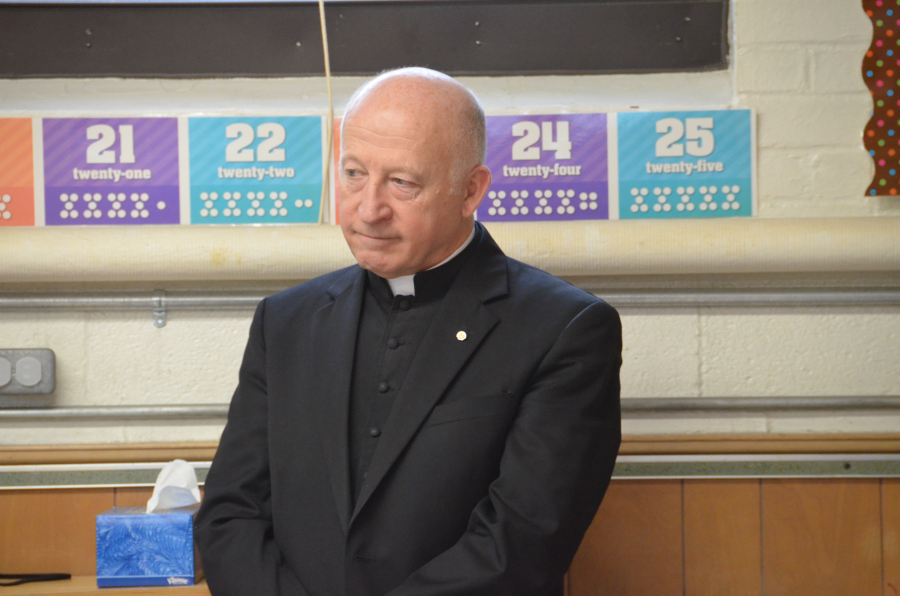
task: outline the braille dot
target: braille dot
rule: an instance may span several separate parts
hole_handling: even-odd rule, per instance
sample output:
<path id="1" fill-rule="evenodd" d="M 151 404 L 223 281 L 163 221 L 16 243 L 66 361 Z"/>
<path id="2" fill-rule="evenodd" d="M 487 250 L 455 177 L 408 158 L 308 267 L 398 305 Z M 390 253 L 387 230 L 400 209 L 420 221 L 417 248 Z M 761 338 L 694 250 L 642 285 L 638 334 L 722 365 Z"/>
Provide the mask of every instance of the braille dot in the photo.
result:
<path id="1" fill-rule="evenodd" d="M 563 206 L 558 206 L 556 212 L 557 210 L 557 214 L 561 214 L 560 215 L 565 213 L 565 207 Z"/>
<path id="2" fill-rule="evenodd" d="M 210 210 L 210 215 L 214 217 L 218 216 L 219 213 L 217 209 L 216 210 L 215 208 Z"/>
<path id="3" fill-rule="evenodd" d="M 492 216 L 496 215 L 496 208 L 492 207 L 491 206 L 488 210 L 488 214 Z"/>
<path id="4" fill-rule="evenodd" d="M 77 211 L 73 211 L 70 213 L 70 217 L 73 218 L 78 218 L 79 214 Z"/>
<path id="5" fill-rule="evenodd" d="M 276 208 L 280 208 L 283 207 L 283 201 L 280 200 L 276 200 L 274 204 Z"/>
<path id="6" fill-rule="evenodd" d="M 229 208 L 233 208 L 232 209 L 236 207 L 236 201 L 232 200 L 228 202 L 228 204 Z"/>
<path id="7" fill-rule="evenodd" d="M 539 204 L 542 206 L 547 206 L 548 202 L 546 199 L 540 199 Z"/>
<path id="8" fill-rule="evenodd" d="M 516 200 L 516 204 L 518 207 L 522 207 L 524 204 L 524 200 L 522 199 L 518 199 Z"/>
<path id="9" fill-rule="evenodd" d="M 586 192 L 581 192 L 579 195 L 579 199 L 583 201 L 586 200 L 587 200 L 588 196 Z"/>
<path id="10" fill-rule="evenodd" d="M 149 217 L 149 211 L 145 209 L 146 210 L 141 210 L 140 214 L 141 216 L 141 218 L 145 218 Z"/>
<path id="11" fill-rule="evenodd" d="M 223 193 L 223 198 L 226 200 L 230 200 L 231 198 L 231 194 L 230 192 L 227 192 Z"/>
<path id="12" fill-rule="evenodd" d="M 241 214 L 242 213 L 240 208 L 237 208 L 233 210 L 233 215 L 236 216 L 240 216 Z"/>
<path id="13" fill-rule="evenodd" d="M 501 216 L 506 214 L 506 210 L 504 207 L 500 207 L 498 210 L 498 214 L 501 215 Z"/>
<path id="14" fill-rule="evenodd" d="M 543 197 L 543 193 L 541 190 L 537 190 L 536 192 L 535 190 L 535 197 L 540 199 L 541 198 Z"/>
<path id="15" fill-rule="evenodd" d="M 502 190 L 498 192 L 498 196 L 500 199 L 504 199 L 506 196 L 506 195 L 505 191 L 502 191 Z"/>
<path id="16" fill-rule="evenodd" d="M 733 210 L 737 210 L 740 208 L 740 204 L 739 202 L 736 202 L 732 203 L 732 208 Z"/>
<path id="17" fill-rule="evenodd" d="M 707 194 L 708 190 L 706 186 L 701 186 L 699 189 L 700 194 Z"/>
<path id="18" fill-rule="evenodd" d="M 671 211 L 672 207 L 670 203 L 669 205 L 668 203 L 662 206 L 664 211 L 667 212 Z"/>
<path id="19" fill-rule="evenodd" d="M 298 199 L 294 203 L 295 207 L 302 208 L 303 206 L 303 201 Z M 255 200 L 254 203 L 256 203 Z"/>
<path id="20" fill-rule="evenodd" d="M 642 196 L 646 196 L 650 193 L 649 192 L 648 188 L 644 187 L 640 189 L 640 193 Z"/>
<path id="21" fill-rule="evenodd" d="M 708 203 L 712 201 L 713 199 L 713 198 L 710 194 L 706 194 L 703 198 L 704 201 Z"/>
<path id="22" fill-rule="evenodd" d="M 256 200 L 252 201 L 252 205 L 255 209 L 256 208 L 260 207 L 260 201 Z M 297 205 L 300 206 L 302 205 Z M 302 201 L 301 202 L 302 204 Z"/>
<path id="23" fill-rule="evenodd" d="M 11 212 L 7 211 L 3 213 L 2 217 L 7 220 L 9 220 L 11 217 Z"/>
<path id="24" fill-rule="evenodd" d="M 543 213 L 543 208 L 540 206 L 539 206 L 535 208 L 535 214 L 538 215 L 542 215 Z"/>
<path id="25" fill-rule="evenodd" d="M 657 204 L 653 205 L 653 210 L 656 212 L 660 212 L 662 207 L 661 206 L 660 204 Z"/>
<path id="26" fill-rule="evenodd" d="M 494 191 L 490 191 L 488 194 L 489 199 L 493 199 L 496 198 L 496 192 Z"/>
<path id="27" fill-rule="evenodd" d="M 139 211 L 135 210 L 132 210 L 130 213 L 130 217 L 132 218 L 136 218 L 139 217 Z"/>
<path id="28" fill-rule="evenodd" d="M 630 192 L 631 192 L 632 196 L 637 196 L 639 193 L 640 192 L 638 188 L 632 188 Z"/>
<path id="29" fill-rule="evenodd" d="M 573 198 L 575 194 L 574 190 L 570 189 L 566 191 L 566 196 L 569 198 Z"/>
<path id="30" fill-rule="evenodd" d="M 0 203 L 0 212 L 5 211 L 7 208 L 5 203 L 1 202 Z"/>
<path id="31" fill-rule="evenodd" d="M 709 189 L 709 193 L 711 194 L 715 194 L 719 191 L 718 190 L 716 186 L 710 186 Z"/>
<path id="32" fill-rule="evenodd" d="M 559 198 L 563 198 L 565 195 L 565 191 L 561 190 L 558 190 L 557 193 L 557 197 Z"/>
<path id="33" fill-rule="evenodd" d="M 682 195 L 681 198 L 681 202 L 683 203 L 687 203 L 690 201 L 690 197 L 687 195 Z"/>
<path id="34" fill-rule="evenodd" d="M 583 202 L 580 202 L 579 207 L 581 210 L 585 210 L 589 207 L 588 206 L 587 202 L 581 201 Z"/>
<path id="35" fill-rule="evenodd" d="M 282 207 L 283 208 L 279 209 L 279 215 L 283 217 L 287 216 L 288 212 L 288 210 L 287 209 Z"/>
<path id="36" fill-rule="evenodd" d="M 639 196 L 639 197 L 636 198 L 635 201 L 637 204 L 643 204 L 644 202 L 644 198 Z"/>
<path id="37" fill-rule="evenodd" d="M 206 201 L 204 206 L 209 209 L 213 208 L 214 204 L 213 201 Z"/>
<path id="38" fill-rule="evenodd" d="M 663 188 L 663 194 L 668 196 L 669 195 L 671 194 L 672 190 L 670 187 L 667 187 Z"/>
<path id="39" fill-rule="evenodd" d="M 728 210 L 731 208 L 731 204 L 726 202 L 722 204 L 722 209 L 724 210 Z"/>
<path id="40" fill-rule="evenodd" d="M 635 204 L 630 207 L 631 211 L 636 213 L 639 209 L 639 205 Z"/>
<path id="41" fill-rule="evenodd" d="M 660 193 L 662 192 L 661 189 L 659 187 L 655 187 L 653 190 L 653 194 L 656 195 L 662 194 Z"/>
<path id="42" fill-rule="evenodd" d="M 213 200 L 217 200 L 218 198 L 218 194 L 217 192 L 214 192 L 210 193 L 210 198 Z"/>
<path id="43" fill-rule="evenodd" d="M 658 198 L 658 202 L 662 204 L 664 204 L 667 202 L 667 198 L 665 196 L 661 196 Z"/>
<path id="44" fill-rule="evenodd" d="M 278 213 L 278 209 L 274 208 L 271 208 L 269 211 L 269 215 L 272 216 L 276 216 Z"/>
<path id="45" fill-rule="evenodd" d="M 233 192 L 232 195 L 233 199 L 238 200 L 241 198 L 241 193 L 239 192 Z"/>
<path id="46" fill-rule="evenodd" d="M 498 199 L 494 199 L 493 204 L 494 207 L 499 207 L 502 205 L 502 201 Z"/>
<path id="47" fill-rule="evenodd" d="M 248 209 L 246 213 L 249 216 L 255 216 L 256 213 L 255 209 L 251 208 L 252 209 Z"/>
<path id="48" fill-rule="evenodd" d="M 567 206 L 570 204 L 570 200 L 567 198 L 563 198 L 565 199 L 562 199 L 561 203 L 563 206 Z"/>
<path id="49" fill-rule="evenodd" d="M 60 213 L 60 217 L 64 219 L 67 219 L 69 215 L 68 212 L 69 211 L 61 211 Z"/>
<path id="50" fill-rule="evenodd" d="M 306 199 L 304 202 L 304 206 L 308 208 L 314 207 L 313 206 L 313 200 L 309 199 Z"/>
<path id="51" fill-rule="evenodd" d="M 702 211 L 706 211 L 708 208 L 708 204 L 706 203 L 701 203 L 699 206 L 700 210 Z"/>
<path id="52" fill-rule="evenodd" d="M 676 209 L 681 212 L 683 212 L 685 208 L 685 205 L 681 203 L 679 203 L 678 205 L 677 203 Z"/>
<path id="53" fill-rule="evenodd" d="M 201 192 L 200 195 L 201 200 L 205 200 L 208 199 L 209 196 L 207 192 Z M 112 200 L 112 195 L 110 195 L 110 200 Z"/>
<path id="54" fill-rule="evenodd" d="M 512 215 L 518 215 L 519 213 L 519 208 L 517 207 L 512 207 L 510 211 Z"/>
<path id="55" fill-rule="evenodd" d="M 515 191 L 515 190 L 510 193 L 511 198 L 516 199 L 518 199 L 519 195 L 518 191 Z"/>
<path id="56" fill-rule="evenodd" d="M 733 194 L 737 194 L 739 193 L 741 189 L 740 186 L 736 185 L 733 185 L 731 189 Z"/>
<path id="57" fill-rule="evenodd" d="M 566 213 L 572 215 L 570 214 L 574 214 L 575 210 L 575 207 L 572 205 L 570 205 L 566 207 Z"/>
<path id="58" fill-rule="evenodd" d="M 528 191 L 526 190 L 524 190 L 520 192 L 520 197 L 524 199 L 527 199 L 529 195 Z"/>
<path id="59" fill-rule="evenodd" d="M 232 211 L 231 210 L 230 208 L 225 208 L 223 211 L 223 215 L 227 217 L 231 216 Z"/>
<path id="60" fill-rule="evenodd" d="M 112 210 L 112 209 L 107 212 L 107 217 L 112 218 L 113 218 L 117 215 L 116 214 L 115 210 Z M 201 213 L 202 215 L 202 210 Z"/>
<path id="61" fill-rule="evenodd" d="M 590 205 L 590 209 L 592 210 L 596 210 L 598 207 L 598 203 L 594 202 L 591 202 Z"/>
<path id="62" fill-rule="evenodd" d="M 690 195 L 694 194 L 695 190 L 692 186 L 688 186 L 690 187 L 687 187 L 686 192 L 689 196 Z"/>
<path id="63" fill-rule="evenodd" d="M 147 202 L 145 201 L 149 200 L 149 196 L 148 193 L 141 193 L 140 198 L 141 200 Z"/>
<path id="64" fill-rule="evenodd" d="M 528 215 L 529 211 L 528 207 L 526 206 L 527 207 L 523 207 L 520 209 L 520 213 L 523 215 Z"/>

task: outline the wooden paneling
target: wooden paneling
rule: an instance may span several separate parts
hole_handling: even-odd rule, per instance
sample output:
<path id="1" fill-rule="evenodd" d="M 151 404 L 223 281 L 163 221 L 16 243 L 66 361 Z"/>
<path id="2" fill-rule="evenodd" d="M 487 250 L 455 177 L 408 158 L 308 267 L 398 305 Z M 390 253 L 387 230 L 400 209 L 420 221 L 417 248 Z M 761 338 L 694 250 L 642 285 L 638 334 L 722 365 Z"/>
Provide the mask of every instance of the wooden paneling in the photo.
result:
<path id="1" fill-rule="evenodd" d="M 112 507 L 114 500 L 114 488 L 98 489 L 0 491 L 0 573 L 44 573 L 57 572 L 75 575 L 90 575 L 96 573 L 95 516 Z"/>
<path id="2" fill-rule="evenodd" d="M 761 579 L 760 502 L 759 480 L 684 480 L 685 596 L 760 596 L 762 592 Z"/>
<path id="3" fill-rule="evenodd" d="M 883 479 L 882 484 L 883 547 L 884 567 L 884 596 L 900 596 L 900 479 Z"/>
<path id="4" fill-rule="evenodd" d="M 587 533 L 570 569 L 569 580 L 569 596 L 683 596 L 682 517 L 682 485 L 680 480 L 626 480 L 613 481 L 594 521 Z"/>
<path id="5" fill-rule="evenodd" d="M 195 586 L 150 587 L 108 588 L 97 588 L 95 576 L 78 576 L 68 580 L 30 583 L 17 586 L 0 588 L 1 593 L 5 596 L 56 596 L 71 595 L 86 596 L 90 595 L 97 596 L 209 596 L 209 590 L 203 579 Z"/>
<path id="6" fill-rule="evenodd" d="M 797 480 L 762 480 L 763 591 L 766 596 L 859 596 L 881 594 L 882 570 L 880 481 L 855 479 L 801 479 Z"/>
<path id="7" fill-rule="evenodd" d="M 153 487 L 129 487 L 125 488 L 115 488 L 115 507 L 128 507 L 145 505 L 152 495 Z"/>

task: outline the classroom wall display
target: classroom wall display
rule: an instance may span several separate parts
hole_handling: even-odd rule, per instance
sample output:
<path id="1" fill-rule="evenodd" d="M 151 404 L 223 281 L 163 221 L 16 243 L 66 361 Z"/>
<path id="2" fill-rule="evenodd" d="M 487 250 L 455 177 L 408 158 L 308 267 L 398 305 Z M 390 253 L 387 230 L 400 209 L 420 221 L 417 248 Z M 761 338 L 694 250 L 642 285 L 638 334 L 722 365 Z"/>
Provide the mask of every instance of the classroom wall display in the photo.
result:
<path id="1" fill-rule="evenodd" d="M 46 226 L 93 224 L 118 225 L 176 224 L 180 222 L 179 201 L 179 177 L 177 120 L 173 118 L 44 118 L 43 123 L 43 164 Z"/>
<path id="2" fill-rule="evenodd" d="M 0 226 L 33 226 L 35 222 L 35 204 L 32 129 L 32 118 L 2 118 L 0 122 Z"/>
<path id="3" fill-rule="evenodd" d="M 755 213 L 753 130 L 751 112 L 747 110 L 626 113 L 618 115 L 618 191 L 619 215 L 621 219 L 749 216 Z"/>
<path id="4" fill-rule="evenodd" d="M 301 117 L 193 117 L 189 119 L 190 173 L 190 222 L 196 224 L 249 224 L 314 223 L 319 221 L 323 171 L 322 118 L 317 116 Z"/>
<path id="5" fill-rule="evenodd" d="M 326 120 L 321 116 L 253 116 L 204 116 L 95 118 L 0 118 L 0 226 L 145 225 L 151 224 L 236 225 L 316 223 L 320 221 Z M 755 182 L 755 117 L 751 110 L 713 110 L 709 111 L 501 115 L 487 117 L 487 164 L 493 175 L 492 185 L 475 216 L 482 221 L 547 221 L 750 216 L 756 213 Z M 331 223 L 339 223 L 339 191 L 340 119 L 335 119 L 333 154 L 329 176 L 332 199 L 325 216 Z"/>
<path id="6" fill-rule="evenodd" d="M 484 221 L 560 221 L 584 219 L 607 219 L 609 215 L 608 194 L 607 114 L 592 114 L 540 115 L 528 116 L 493 116 L 487 118 L 488 147 L 486 164 L 492 172 L 493 180 L 489 193 L 477 212 L 478 219 Z"/>

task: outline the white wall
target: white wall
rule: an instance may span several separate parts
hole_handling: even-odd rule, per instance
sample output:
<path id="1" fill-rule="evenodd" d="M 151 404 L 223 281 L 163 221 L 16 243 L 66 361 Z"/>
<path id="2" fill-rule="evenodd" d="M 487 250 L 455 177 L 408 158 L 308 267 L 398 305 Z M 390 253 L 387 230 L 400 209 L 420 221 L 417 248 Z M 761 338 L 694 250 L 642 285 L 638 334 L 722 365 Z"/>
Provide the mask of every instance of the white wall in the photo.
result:
<path id="1" fill-rule="evenodd" d="M 827 217 L 900 215 L 900 199 L 863 196 L 874 170 L 860 140 L 872 106 L 859 70 L 872 30 L 858 0 L 734 0 L 731 69 L 713 73 L 563 77 L 466 78 L 491 113 L 519 110 L 574 111 L 703 107 L 748 107 L 758 110 L 759 214 L 763 217 Z M 622 310 L 625 338 L 624 397 L 833 396 L 900 395 L 900 307 L 854 309 L 704 309 Z M 55 401 L 59 406 L 223 403 L 231 396 L 251 312 L 172 312 L 165 328 L 154 328 L 148 312 L 0 313 L 0 347 L 50 347 L 56 351 L 58 380 Z M 321 112 L 326 106 L 322 79 L 189 81 L 103 80 L 0 81 L 0 109 L 3 115 L 119 113 L 173 114 L 306 111 Z M 900 428 L 900 415 L 872 416 L 852 413 L 800 415 L 630 418 L 625 423 L 626 432 L 890 432 Z M 0 424 L 0 444 L 78 443 L 213 440 L 219 436 L 220 423 L 201 424 Z M 361 79 L 335 80 L 337 111 Z"/>

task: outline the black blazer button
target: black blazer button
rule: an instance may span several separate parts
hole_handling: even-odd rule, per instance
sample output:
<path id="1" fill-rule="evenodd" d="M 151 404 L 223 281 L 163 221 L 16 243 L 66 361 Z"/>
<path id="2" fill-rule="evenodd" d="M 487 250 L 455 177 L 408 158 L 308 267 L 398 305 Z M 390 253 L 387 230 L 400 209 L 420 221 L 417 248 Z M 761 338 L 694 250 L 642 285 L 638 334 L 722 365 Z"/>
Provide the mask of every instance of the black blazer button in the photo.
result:
<path id="1" fill-rule="evenodd" d="M 381 430 L 377 427 L 371 427 L 369 430 L 369 434 L 372 438 L 376 438 L 380 436 L 381 432 Z"/>
<path id="2" fill-rule="evenodd" d="M 388 383 L 386 382 L 380 382 L 378 386 L 378 391 L 382 393 L 384 393 L 388 391 L 389 387 Z"/>
<path id="3" fill-rule="evenodd" d="M 390 338 L 387 343 L 388 348 L 394 350 L 392 349 L 396 349 L 399 345 L 399 344 L 398 340 L 394 338 Z"/>
<path id="4" fill-rule="evenodd" d="M 408 300 L 402 300 L 399 302 L 399 306 L 400 310 L 405 311 L 409 310 L 410 306 L 410 304 Z"/>

